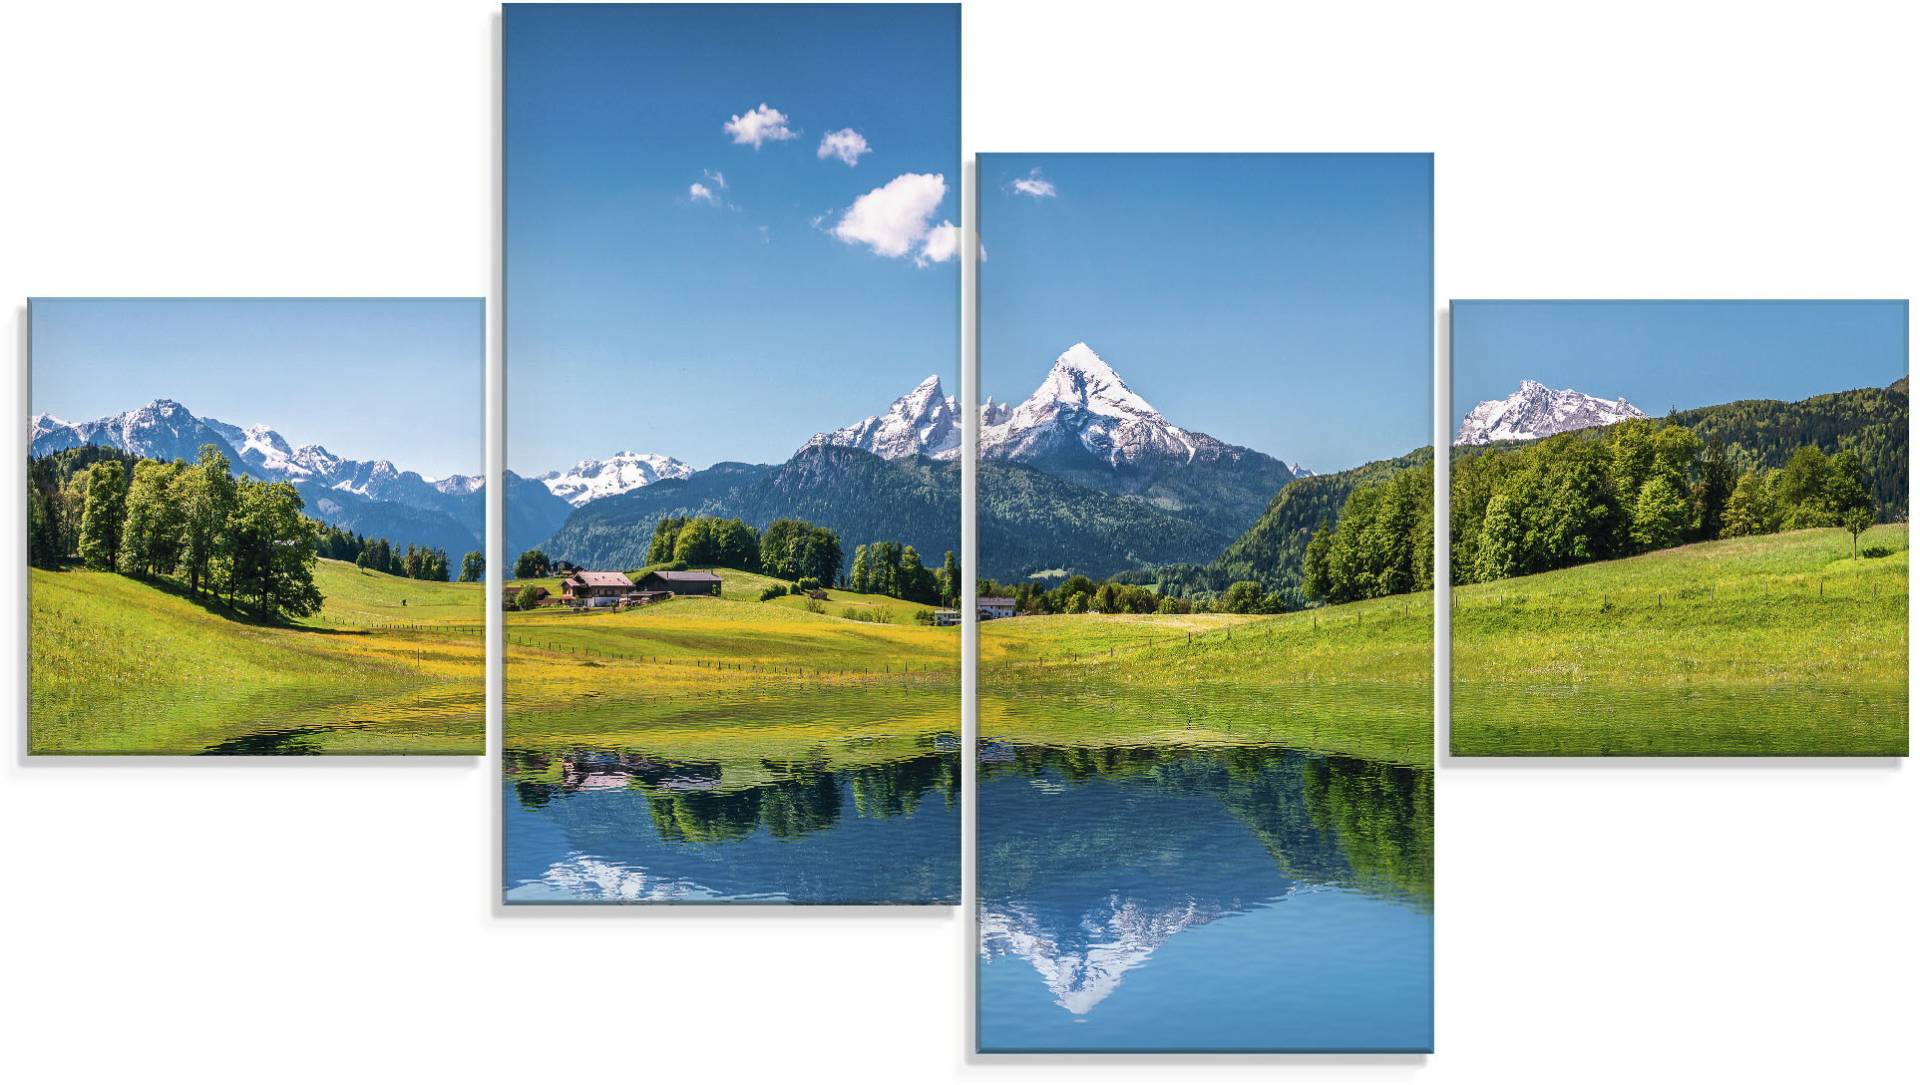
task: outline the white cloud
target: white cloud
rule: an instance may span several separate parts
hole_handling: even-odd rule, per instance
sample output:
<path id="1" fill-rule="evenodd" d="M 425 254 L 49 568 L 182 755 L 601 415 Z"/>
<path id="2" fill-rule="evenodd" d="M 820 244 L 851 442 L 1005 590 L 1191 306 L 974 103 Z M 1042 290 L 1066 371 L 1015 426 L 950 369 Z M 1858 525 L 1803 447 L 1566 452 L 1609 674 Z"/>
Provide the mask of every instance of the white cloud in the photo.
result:
<path id="1" fill-rule="evenodd" d="M 855 166 L 862 155 L 869 153 L 871 149 L 864 136 L 849 127 L 825 134 L 816 150 L 819 159 L 837 158 L 849 166 Z"/>
<path id="2" fill-rule="evenodd" d="M 907 256 L 931 232 L 930 218 L 944 198 L 946 187 L 943 174 L 901 174 L 886 184 L 859 197 L 834 226 L 832 233 L 843 242 L 866 245 L 879 255 L 895 258 Z"/>
<path id="3" fill-rule="evenodd" d="M 734 143 L 752 145 L 757 151 L 765 141 L 784 141 L 796 138 L 798 133 L 789 128 L 787 115 L 763 102 L 756 108 L 739 115 L 733 115 L 723 128 L 731 136 Z"/>
<path id="4" fill-rule="evenodd" d="M 717 170 L 703 170 L 703 176 L 714 183 L 720 189 L 726 189 L 728 185 L 723 173 Z"/>
<path id="5" fill-rule="evenodd" d="M 955 258 L 959 249 L 959 228 L 949 221 L 942 221 L 939 225 L 932 227 L 924 237 L 918 254 L 915 259 L 916 264 L 923 267 L 931 263 L 943 263 Z"/>
<path id="6" fill-rule="evenodd" d="M 1029 173 L 1027 177 L 1014 179 L 1009 186 L 1012 191 L 1038 199 L 1057 197 L 1057 190 L 1053 184 L 1042 177 L 1039 168 L 1035 167 Z"/>
<path id="7" fill-rule="evenodd" d="M 699 182 L 695 182 L 689 186 L 689 196 L 691 200 L 698 202 L 705 202 L 712 205 L 717 205 L 719 201 L 715 192 L 707 186 Z"/>

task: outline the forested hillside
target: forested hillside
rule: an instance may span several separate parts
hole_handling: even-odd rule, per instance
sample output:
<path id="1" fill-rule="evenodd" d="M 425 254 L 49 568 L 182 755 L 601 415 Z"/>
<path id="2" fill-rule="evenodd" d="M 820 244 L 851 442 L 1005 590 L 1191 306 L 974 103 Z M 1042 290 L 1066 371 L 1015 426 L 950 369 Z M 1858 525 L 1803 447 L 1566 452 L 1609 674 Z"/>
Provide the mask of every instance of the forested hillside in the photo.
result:
<path id="1" fill-rule="evenodd" d="M 1739 466 L 1731 444 L 1719 435 L 1705 441 L 1695 429 L 1668 421 L 1635 420 L 1604 428 L 1574 432 L 1455 459 L 1451 479 L 1452 577 L 1457 584 L 1489 581 L 1622 557 L 1696 541 L 1843 525 L 1856 537 L 1874 521 L 1876 510 L 1866 482 L 1871 475 L 1851 446 L 1829 455 L 1812 443 L 1793 448 L 1780 465 Z M 1711 419 L 1722 433 L 1784 439 L 1766 425 L 1743 429 L 1734 423 L 1747 415 L 1736 409 Z M 1848 446 L 1851 434 L 1834 430 L 1832 443 Z M 1761 458 L 1750 443 L 1742 460 L 1750 464 Z"/>
<path id="2" fill-rule="evenodd" d="M 1226 581 L 1253 580 L 1283 594 L 1299 588 L 1306 545 L 1323 522 L 1336 522 L 1350 494 L 1358 487 L 1385 480 L 1402 471 L 1432 464 L 1433 449 L 1426 447 L 1392 459 L 1376 461 L 1341 472 L 1297 480 L 1280 490 L 1256 524 L 1221 553 L 1211 566 Z"/>
<path id="3" fill-rule="evenodd" d="M 724 462 L 683 479 L 662 480 L 624 494 L 593 501 L 577 510 L 541 549 L 554 558 L 594 568 L 631 568 L 643 565 L 657 524 L 664 518 L 706 515 L 741 519 L 758 530 L 781 518 L 799 518 L 832 530 L 845 540 L 896 539 L 932 556 L 959 549 L 959 464 L 917 458 L 889 461 L 857 449 L 824 445 L 807 447 L 779 467 Z"/>
<path id="4" fill-rule="evenodd" d="M 1140 497 L 1097 492 L 1019 463 L 981 463 L 979 477 L 979 552 L 983 557 L 982 575 L 1005 581 L 1056 569 L 1100 578 L 1124 568 L 1167 562 L 1192 561 L 1216 551 L 1230 539 L 1225 533 L 1178 516 Z M 1062 554 L 1074 555 L 1070 565 L 1061 564 Z"/>
<path id="5" fill-rule="evenodd" d="M 1722 441 L 1736 470 L 1783 466 L 1797 449 L 1810 445 L 1829 455 L 1845 450 L 1859 456 L 1879 522 L 1907 519 L 1908 467 L 1908 397 L 1905 377 L 1885 388 L 1867 388 L 1822 395 L 1795 402 L 1748 400 L 1676 412 L 1667 420 L 1692 429 L 1705 442 Z"/>

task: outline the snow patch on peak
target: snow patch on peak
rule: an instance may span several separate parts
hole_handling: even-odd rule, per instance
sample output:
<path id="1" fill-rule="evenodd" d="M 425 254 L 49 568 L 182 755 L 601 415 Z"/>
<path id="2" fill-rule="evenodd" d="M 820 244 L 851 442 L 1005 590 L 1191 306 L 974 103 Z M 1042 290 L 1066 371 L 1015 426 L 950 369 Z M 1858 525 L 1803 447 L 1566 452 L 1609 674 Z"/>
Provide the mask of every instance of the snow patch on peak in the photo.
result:
<path id="1" fill-rule="evenodd" d="M 1580 429 L 1609 425 L 1630 419 L 1647 418 L 1645 413 L 1622 397 L 1610 401 L 1571 389 L 1551 389 L 1536 380 L 1524 379 L 1516 391 L 1503 399 L 1480 402 L 1464 418 L 1454 438 L 1454 445 L 1484 445 L 1496 441 L 1529 440 Z"/>
<path id="2" fill-rule="evenodd" d="M 315 473 L 312 468 L 295 460 L 295 450 L 285 438 L 264 424 L 256 424 L 242 429 L 228 439 L 248 466 L 284 473 L 297 478 L 307 477 Z"/>
<path id="3" fill-rule="evenodd" d="M 1219 445 L 1215 439 L 1177 427 L 1128 386 L 1118 373 L 1085 342 L 1078 342 L 1058 356 L 1038 388 L 1013 409 L 988 407 L 983 414 L 980 446 L 983 459 L 1036 460 L 1077 442 L 1088 452 L 1114 466 L 1171 456 L 1191 463 L 1203 444 Z"/>
<path id="4" fill-rule="evenodd" d="M 1116 371 L 1084 342 L 1078 342 L 1058 356 L 1042 385 L 1014 413 L 1032 407 L 1037 411 L 1052 405 L 1069 406 L 1116 418 L 1143 417 L 1165 420 L 1148 402 L 1130 389 Z"/>
<path id="5" fill-rule="evenodd" d="M 290 463 L 300 466 L 317 475 L 331 475 L 346 462 L 323 447 L 315 444 L 307 444 L 294 449 L 288 457 Z"/>
<path id="6" fill-rule="evenodd" d="M 50 434 L 72 431 L 73 427 L 72 423 L 45 412 L 32 416 L 30 428 L 30 443 L 36 441 Z"/>
<path id="7" fill-rule="evenodd" d="M 859 448 L 885 459 L 902 459 L 922 455 L 941 460 L 956 459 L 960 450 L 960 418 L 956 399 L 945 394 L 938 373 L 924 379 L 911 391 L 893 401 L 885 413 L 873 416 L 831 432 L 817 434 L 803 447 L 836 446 Z"/>
<path id="8" fill-rule="evenodd" d="M 602 498 L 628 492 L 664 479 L 684 478 L 694 473 L 691 466 L 669 456 L 625 450 L 604 459 L 582 459 L 565 471 L 550 471 L 537 479 L 555 495 L 577 507 Z"/>

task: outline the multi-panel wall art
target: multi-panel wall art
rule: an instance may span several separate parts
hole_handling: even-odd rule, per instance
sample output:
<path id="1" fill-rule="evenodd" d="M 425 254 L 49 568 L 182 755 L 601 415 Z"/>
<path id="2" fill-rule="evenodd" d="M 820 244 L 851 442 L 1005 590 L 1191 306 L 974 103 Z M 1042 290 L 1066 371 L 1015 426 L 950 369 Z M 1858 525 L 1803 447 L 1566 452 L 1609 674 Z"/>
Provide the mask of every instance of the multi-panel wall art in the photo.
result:
<path id="1" fill-rule="evenodd" d="M 991 155 L 979 159 L 981 424 L 979 447 L 978 1045 L 985 1051 L 1426 1051 L 1432 1043 L 1432 739 L 1431 158 L 1424 155 Z"/>
<path id="2" fill-rule="evenodd" d="M 484 306 L 480 299 L 154 299 L 36 299 L 31 306 L 32 419 L 27 461 L 30 671 L 29 748 L 33 754 L 481 754 L 485 743 L 483 408 Z"/>
<path id="3" fill-rule="evenodd" d="M 508 6 L 505 20 L 506 346 L 508 373 L 505 632 L 504 893 L 509 902 L 733 901 L 815 903 L 957 903 L 960 891 L 960 414 L 951 385 L 958 372 L 958 6 Z"/>
<path id="4" fill-rule="evenodd" d="M 1903 755 L 1908 749 L 1908 467 L 1907 304 L 1899 301 L 1455 301 L 1452 306 L 1453 398 L 1459 426 L 1452 446 L 1452 752 L 1457 755 Z"/>

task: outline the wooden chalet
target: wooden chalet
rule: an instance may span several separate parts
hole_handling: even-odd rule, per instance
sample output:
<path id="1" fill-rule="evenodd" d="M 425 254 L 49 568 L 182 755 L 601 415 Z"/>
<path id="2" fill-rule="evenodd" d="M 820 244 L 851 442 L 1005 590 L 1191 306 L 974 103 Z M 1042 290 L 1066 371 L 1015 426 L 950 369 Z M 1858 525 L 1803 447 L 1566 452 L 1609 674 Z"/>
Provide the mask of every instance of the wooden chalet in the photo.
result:
<path id="1" fill-rule="evenodd" d="M 624 573 L 615 571 L 582 571 L 571 572 L 561 583 L 561 599 L 565 604 L 593 606 L 613 606 L 624 600 L 636 590 L 636 586 Z"/>

